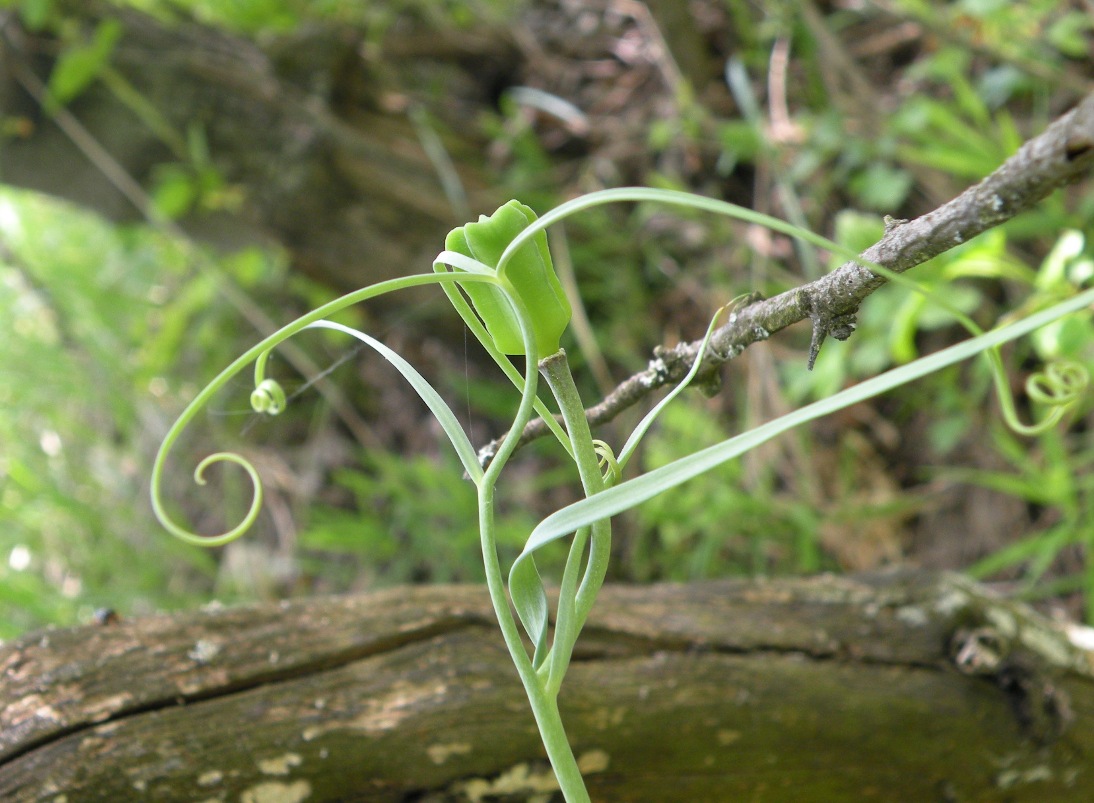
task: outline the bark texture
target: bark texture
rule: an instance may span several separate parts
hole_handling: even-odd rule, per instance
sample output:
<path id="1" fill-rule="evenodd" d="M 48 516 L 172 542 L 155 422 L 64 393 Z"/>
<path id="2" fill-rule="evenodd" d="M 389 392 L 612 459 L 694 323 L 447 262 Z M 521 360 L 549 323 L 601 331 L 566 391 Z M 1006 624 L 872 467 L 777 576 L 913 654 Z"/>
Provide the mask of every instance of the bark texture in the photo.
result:
<path id="1" fill-rule="evenodd" d="M 1089 630 L 1057 624 L 956 575 L 898 573 L 860 577 L 606 588 L 582 637 L 561 697 L 564 719 L 594 800 L 939 801 L 1086 801 L 1094 798 L 1094 657 Z M 13 801 L 152 800 L 336 801 L 552 799 L 554 786 L 531 717 L 481 587 L 403 587 L 366 595 L 164 616 L 34 634 L 0 648 L 0 798 Z"/>

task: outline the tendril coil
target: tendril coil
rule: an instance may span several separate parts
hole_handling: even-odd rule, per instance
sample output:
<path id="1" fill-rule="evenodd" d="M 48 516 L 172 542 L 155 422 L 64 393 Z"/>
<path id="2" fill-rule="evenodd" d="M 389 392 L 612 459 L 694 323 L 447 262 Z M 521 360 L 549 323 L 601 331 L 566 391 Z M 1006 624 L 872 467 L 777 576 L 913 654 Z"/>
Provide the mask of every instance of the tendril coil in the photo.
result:
<path id="1" fill-rule="evenodd" d="M 150 494 L 153 511 L 163 527 L 176 537 L 188 543 L 206 547 L 221 546 L 244 534 L 254 523 L 260 513 L 263 497 L 263 489 L 259 474 L 251 462 L 238 453 L 218 452 L 205 457 L 194 470 L 194 481 L 201 486 L 206 485 L 205 474 L 209 466 L 219 463 L 232 463 L 246 471 L 253 486 L 253 496 L 247 514 L 239 524 L 220 535 L 203 535 L 192 532 L 176 522 L 168 511 L 163 496 L 163 481 L 168 455 L 183 431 L 215 394 L 248 365 L 254 363 L 254 388 L 249 399 L 255 412 L 271 416 L 280 414 L 287 407 L 287 396 L 279 383 L 265 376 L 266 365 L 274 349 L 289 338 L 349 306 L 395 291 L 418 286 L 497 281 L 491 276 L 462 273 L 427 273 L 390 279 L 346 294 L 315 309 L 269 335 L 237 358 L 210 382 L 186 407 L 164 437 L 154 461 L 150 479 Z"/>
<path id="2" fill-rule="evenodd" d="M 1017 413 L 1014 398 L 1007 383 L 1001 359 L 996 352 L 992 352 L 996 388 L 1005 422 L 1014 431 L 1024 435 L 1031 436 L 1043 433 L 1055 426 L 1069 410 L 1075 407 L 1085 395 L 1090 385 L 1090 375 L 1088 369 L 1081 363 L 1071 360 L 1056 360 L 1048 363 L 1043 371 L 1032 374 L 1025 383 L 1025 390 L 1031 400 L 1048 408 L 1043 418 L 1031 424 L 1023 423 Z"/>
<path id="3" fill-rule="evenodd" d="M 610 487 L 618 483 L 621 478 L 621 468 L 611 446 L 606 442 L 600 439 L 593 439 L 594 451 L 598 458 L 598 463 L 606 486 Z"/>
<path id="4" fill-rule="evenodd" d="M 206 470 L 216 463 L 229 463 L 239 466 L 247 473 L 253 488 L 252 499 L 247 512 L 241 522 L 224 533 L 209 536 L 196 534 L 177 524 L 166 512 L 161 496 L 162 476 L 167 454 L 181 432 L 213 394 L 255 356 L 249 352 L 226 369 L 191 402 L 164 439 L 154 463 L 151 480 L 153 509 L 161 523 L 168 531 L 185 542 L 206 547 L 222 546 L 241 536 L 253 525 L 261 510 L 263 498 L 263 487 L 257 469 L 248 459 L 235 452 L 216 452 L 203 458 L 194 469 L 193 477 L 197 485 L 206 486 Z M 281 413 L 287 405 L 287 397 L 279 383 L 263 376 L 266 362 L 273 346 L 269 345 L 260 352 L 256 363 L 255 388 L 250 397 L 251 406 L 255 412 L 272 416 Z"/>
<path id="5" fill-rule="evenodd" d="M 284 390 L 276 380 L 266 379 L 259 382 L 250 397 L 250 403 L 253 410 L 258 413 L 275 416 L 281 413 L 287 405 L 286 395 Z"/>
<path id="6" fill-rule="evenodd" d="M 1074 404 L 1082 397 L 1089 386 L 1090 380 L 1089 372 L 1085 366 L 1075 361 L 1061 360 L 1046 365 L 1045 371 L 1031 375 L 1026 382 L 1026 391 L 1030 398 L 1039 403 L 1051 406 L 1062 406 Z"/>

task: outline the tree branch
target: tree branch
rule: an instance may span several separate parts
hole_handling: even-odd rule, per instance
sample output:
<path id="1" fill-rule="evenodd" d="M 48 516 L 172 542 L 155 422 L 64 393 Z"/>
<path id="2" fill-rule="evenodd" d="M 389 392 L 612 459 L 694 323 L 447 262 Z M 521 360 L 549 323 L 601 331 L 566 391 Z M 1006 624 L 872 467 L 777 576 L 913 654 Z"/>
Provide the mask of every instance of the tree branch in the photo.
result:
<path id="1" fill-rule="evenodd" d="M 1077 181 L 1094 165 L 1094 92 L 1028 142 L 989 176 L 939 208 L 911 221 L 886 220 L 886 235 L 859 256 L 900 274 L 1006 221 L 1033 206 L 1058 187 Z M 845 341 L 853 331 L 857 312 L 862 301 L 887 281 L 856 261 L 849 261 L 824 277 L 768 299 L 756 299 L 731 314 L 727 323 L 714 333 L 695 383 L 717 384 L 717 369 L 754 343 L 808 317 L 813 323 L 813 335 L 809 358 L 810 369 L 827 335 Z M 605 423 L 658 388 L 682 381 L 698 353 L 701 340 L 667 348 L 657 347 L 647 369 L 624 380 L 600 402 L 585 411 L 591 426 Z M 538 439 L 549 431 L 539 418 L 525 426 L 519 445 Z M 481 462 L 489 462 L 499 441 L 495 440 L 479 451 Z"/>

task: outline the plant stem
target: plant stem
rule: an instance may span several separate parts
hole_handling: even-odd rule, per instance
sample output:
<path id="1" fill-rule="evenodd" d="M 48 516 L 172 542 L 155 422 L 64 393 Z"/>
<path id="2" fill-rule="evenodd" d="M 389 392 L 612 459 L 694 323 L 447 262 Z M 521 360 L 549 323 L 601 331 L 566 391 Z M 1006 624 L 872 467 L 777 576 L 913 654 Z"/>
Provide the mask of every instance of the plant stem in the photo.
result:
<path id="1" fill-rule="evenodd" d="M 539 677 L 530 660 L 511 610 L 496 550 L 493 509 L 494 500 L 493 487 L 485 484 L 479 488 L 479 518 L 481 542 L 489 594 L 508 650 L 520 677 L 533 713 L 543 744 L 567 803 L 586 803 L 590 800 L 566 734 L 557 705 L 557 693 L 548 692 L 545 679 Z"/>
<path id="2" fill-rule="evenodd" d="M 539 729 L 541 737 L 562 792 L 567 803 L 591 803 L 590 799 L 563 725 L 557 704 L 557 697 L 546 692 L 536 679 L 537 694 L 528 694 Z"/>
<path id="3" fill-rule="evenodd" d="M 494 517 L 494 492 L 497 478 L 516 445 L 519 432 L 531 415 L 535 399 L 536 372 L 530 366 L 525 378 L 524 390 L 511 432 L 500 446 L 494 459 L 477 483 L 480 533 L 480 539 L 489 594 L 506 646 L 523 685 L 545 749 L 565 799 L 571 803 L 589 803 L 589 797 L 563 726 L 557 704 L 557 691 L 550 693 L 545 679 L 539 677 L 530 659 L 511 609 L 497 553 Z M 525 314 L 518 304 L 517 310 L 523 322 Z"/>
<path id="4" fill-rule="evenodd" d="M 591 542 L 588 566 L 576 595 L 560 593 L 555 633 L 547 688 L 557 695 L 569 662 L 573 646 L 605 577 L 610 555 L 610 519 L 604 519 L 591 525 Z M 599 493 L 605 486 L 582 400 L 575 385 L 564 350 L 540 360 L 539 367 L 557 401 L 568 432 L 574 458 L 586 497 Z M 575 539 L 572 549 L 584 549 L 584 539 Z"/>

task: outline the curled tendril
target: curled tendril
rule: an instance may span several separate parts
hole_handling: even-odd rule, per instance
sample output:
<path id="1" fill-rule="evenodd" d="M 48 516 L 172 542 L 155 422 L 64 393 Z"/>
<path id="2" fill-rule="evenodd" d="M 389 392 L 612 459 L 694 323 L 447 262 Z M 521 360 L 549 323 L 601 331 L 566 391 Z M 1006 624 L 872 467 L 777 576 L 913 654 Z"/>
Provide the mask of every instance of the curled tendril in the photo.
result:
<path id="1" fill-rule="evenodd" d="M 1032 424 L 1026 424 L 1018 418 L 1012 393 L 1006 381 L 1000 358 L 995 354 L 992 360 L 995 365 L 996 385 L 1004 420 L 1013 431 L 1029 436 L 1040 434 L 1055 426 L 1062 418 L 1084 395 L 1090 384 L 1090 375 L 1086 367 L 1080 363 L 1069 360 L 1060 360 L 1049 363 L 1044 371 L 1030 375 L 1025 384 L 1026 392 L 1032 400 L 1049 408 L 1043 419 Z"/>
<path id="2" fill-rule="evenodd" d="M 238 453 L 222 452 L 210 454 L 198 463 L 194 471 L 194 481 L 200 486 L 206 486 L 205 471 L 210 465 L 223 462 L 233 463 L 243 468 L 249 476 L 253 490 L 251 503 L 247 513 L 238 525 L 219 535 L 206 536 L 194 533 L 174 522 L 164 507 L 161 496 L 161 482 L 167 454 L 182 430 L 206 401 L 251 359 L 256 359 L 256 387 L 249 398 L 254 412 L 277 415 L 285 409 L 287 402 L 285 391 L 275 380 L 263 378 L 265 365 L 273 348 L 299 328 L 294 324 L 283 329 L 239 358 L 228 367 L 193 400 L 165 437 L 153 466 L 151 488 L 152 507 L 161 524 L 171 533 L 185 542 L 199 546 L 212 547 L 224 545 L 243 535 L 255 522 L 260 512 L 263 498 L 263 487 L 259 474 L 252 463 Z"/>
<path id="3" fill-rule="evenodd" d="M 257 471 L 251 463 L 238 454 L 222 452 L 209 455 L 196 467 L 194 477 L 199 485 L 205 485 L 204 474 L 209 465 L 220 462 L 235 463 L 247 472 L 254 488 L 252 501 L 246 517 L 235 527 L 219 535 L 205 536 L 194 533 L 174 521 L 163 499 L 163 482 L 169 452 L 185 428 L 197 415 L 201 408 L 239 372 L 253 361 L 255 365 L 255 388 L 251 402 L 260 413 L 276 414 L 284 410 L 286 399 L 283 391 L 274 381 L 265 379 L 265 367 L 272 350 L 291 336 L 349 306 L 386 293 L 411 287 L 438 284 L 443 285 L 481 281 L 496 281 L 491 277 L 462 274 L 442 274 L 430 273 L 400 277 L 365 287 L 320 306 L 270 335 L 240 356 L 224 369 L 192 400 L 165 435 L 153 463 L 150 485 L 151 506 L 161 525 L 175 536 L 189 543 L 201 546 L 220 546 L 242 535 L 256 520 L 262 504 L 262 485 Z"/>
<path id="4" fill-rule="evenodd" d="M 286 408 L 286 393 L 276 380 L 270 379 L 260 381 L 250 397 L 251 407 L 255 412 L 275 416 L 281 413 Z"/>
<path id="5" fill-rule="evenodd" d="M 249 529 L 260 513 L 263 495 L 262 485 L 258 473 L 253 464 L 239 454 L 226 452 L 218 452 L 205 457 L 195 468 L 194 479 L 197 484 L 202 486 L 206 485 L 205 471 L 212 464 L 222 462 L 230 462 L 243 468 L 249 476 L 254 490 L 250 507 L 242 521 L 232 529 L 219 535 L 211 536 L 198 535 L 178 525 L 168 516 L 163 508 L 159 492 L 159 484 L 163 466 L 162 460 L 158 460 L 153 469 L 153 490 L 152 501 L 153 507 L 162 525 L 171 533 L 182 540 L 192 544 L 208 547 L 221 546 L 237 538 Z"/>
<path id="6" fill-rule="evenodd" d="M 1026 390 L 1031 399 L 1045 405 L 1056 406 L 1064 406 L 1073 404 L 1084 394 L 1090 383 L 1089 371 L 1079 362 L 1068 360 L 1062 360 L 1047 364 L 1045 371 L 1030 376 L 1026 383 Z"/>
<path id="7" fill-rule="evenodd" d="M 598 464 L 601 469 L 605 484 L 608 488 L 614 485 L 621 479 L 621 468 L 611 446 L 601 439 L 593 439 L 594 451 L 598 458 Z"/>
<path id="8" fill-rule="evenodd" d="M 233 529 L 219 536 L 211 537 L 200 537 L 185 539 L 207 546 L 213 546 L 229 542 L 249 529 L 256 519 L 261 509 L 263 494 L 263 488 L 257 470 L 251 462 L 237 453 L 220 452 L 209 455 L 199 462 L 194 471 L 194 481 L 202 487 L 206 484 L 204 473 L 209 466 L 219 462 L 228 462 L 241 466 L 248 474 L 252 482 L 254 490 L 250 507 L 243 520 Z"/>

